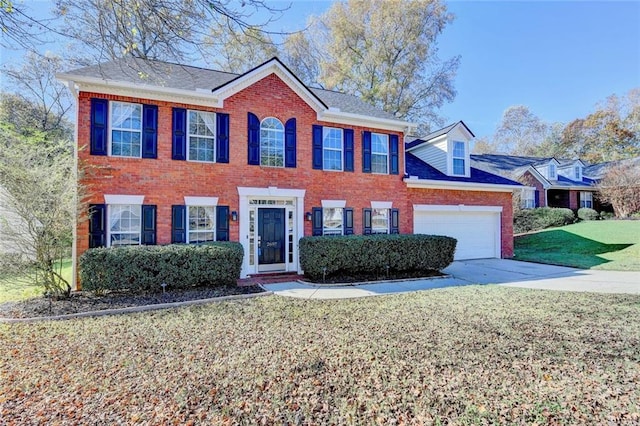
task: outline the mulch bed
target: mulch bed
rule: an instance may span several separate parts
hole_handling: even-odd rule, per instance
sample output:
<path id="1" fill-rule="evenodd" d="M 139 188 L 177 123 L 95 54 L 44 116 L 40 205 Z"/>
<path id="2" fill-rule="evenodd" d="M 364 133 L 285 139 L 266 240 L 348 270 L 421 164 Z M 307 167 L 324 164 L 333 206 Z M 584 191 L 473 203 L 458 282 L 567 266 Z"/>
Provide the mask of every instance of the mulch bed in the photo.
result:
<path id="1" fill-rule="evenodd" d="M 7 302 L 0 305 L 0 317 L 9 318 L 28 318 L 61 315 L 121 308 L 205 299 L 233 295 L 259 293 L 264 291 L 261 287 L 255 285 L 251 286 L 235 286 L 212 288 L 199 288 L 180 291 L 178 290 L 149 294 L 110 293 L 97 297 L 94 293 L 80 291 L 72 293 L 68 299 L 57 300 L 43 297 L 38 297 L 16 302 Z"/>

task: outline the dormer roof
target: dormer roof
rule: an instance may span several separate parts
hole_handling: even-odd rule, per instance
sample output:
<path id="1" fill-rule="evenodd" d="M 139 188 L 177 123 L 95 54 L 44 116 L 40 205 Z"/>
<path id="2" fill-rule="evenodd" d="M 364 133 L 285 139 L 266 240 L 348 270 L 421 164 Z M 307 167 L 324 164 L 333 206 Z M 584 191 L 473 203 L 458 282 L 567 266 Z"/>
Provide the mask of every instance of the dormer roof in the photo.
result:
<path id="1" fill-rule="evenodd" d="M 439 137 L 447 134 L 451 132 L 455 129 L 459 127 L 463 132 L 467 134 L 468 140 L 476 136 L 473 133 L 462 120 L 451 124 L 445 127 L 430 133 L 422 137 L 413 140 L 405 144 L 405 149 L 408 151 L 418 146 L 433 140 Z"/>

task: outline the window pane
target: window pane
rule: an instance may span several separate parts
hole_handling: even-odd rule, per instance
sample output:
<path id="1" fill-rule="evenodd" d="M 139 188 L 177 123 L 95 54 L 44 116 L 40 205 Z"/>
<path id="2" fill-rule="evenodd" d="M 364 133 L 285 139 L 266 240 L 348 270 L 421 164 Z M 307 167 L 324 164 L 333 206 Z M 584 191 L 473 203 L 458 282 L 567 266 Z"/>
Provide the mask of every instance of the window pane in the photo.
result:
<path id="1" fill-rule="evenodd" d="M 211 206 L 188 206 L 188 243 L 196 243 L 216 240 L 215 239 L 215 207 Z"/>
<path id="2" fill-rule="evenodd" d="M 284 166 L 284 129 L 282 123 L 278 120 L 274 118 L 267 118 L 261 123 L 260 142 L 260 152 L 261 156 L 260 165 L 267 166 L 280 167 Z"/>
<path id="3" fill-rule="evenodd" d="M 111 155 L 116 156 L 120 156 L 141 157 L 141 152 L 142 106 L 138 104 L 134 104 L 118 102 L 111 102 Z"/>
<path id="4" fill-rule="evenodd" d="M 389 209 L 377 209 L 375 207 L 372 211 L 372 233 L 388 233 L 389 227 Z"/>
<path id="5" fill-rule="evenodd" d="M 140 245 L 141 215 L 141 205 L 109 205 L 108 208 L 109 213 L 108 218 L 109 222 L 110 242 L 110 246 L 135 245 Z"/>
<path id="6" fill-rule="evenodd" d="M 457 158 L 464 158 L 465 156 L 465 144 L 462 142 L 456 142 L 458 141 L 454 142 L 453 151 L 453 156 Z"/>
<path id="7" fill-rule="evenodd" d="M 188 159 L 191 161 L 198 161 L 215 162 L 215 113 L 189 110 L 188 116 L 189 120 L 188 129 L 189 129 L 188 146 Z"/>
<path id="8" fill-rule="evenodd" d="M 372 154 L 372 172 L 375 173 L 387 173 L 388 162 L 387 157 L 388 156 L 384 155 Z"/>
<path id="9" fill-rule="evenodd" d="M 342 235 L 343 231 L 343 208 L 323 208 L 323 235 Z"/>
<path id="10" fill-rule="evenodd" d="M 465 173 L 465 161 L 462 159 L 453 158 L 453 173 L 457 175 L 464 175 Z"/>

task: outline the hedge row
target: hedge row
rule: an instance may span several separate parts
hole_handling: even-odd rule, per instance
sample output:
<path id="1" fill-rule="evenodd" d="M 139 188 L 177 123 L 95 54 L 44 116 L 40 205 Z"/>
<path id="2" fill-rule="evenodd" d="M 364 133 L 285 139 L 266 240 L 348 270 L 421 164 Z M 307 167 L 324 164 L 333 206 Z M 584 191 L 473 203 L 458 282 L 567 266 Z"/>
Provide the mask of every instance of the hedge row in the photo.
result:
<path id="1" fill-rule="evenodd" d="M 514 215 L 514 233 L 520 233 L 544 229 L 549 227 L 558 226 L 562 226 L 574 223 L 576 219 L 574 212 L 570 209 L 566 208 L 556 208 L 542 207 L 544 208 L 527 209 L 521 210 Z"/>
<path id="2" fill-rule="evenodd" d="M 305 237 L 300 240 L 300 258 L 301 266 L 307 276 L 313 280 L 318 280 L 338 273 L 353 274 L 358 274 L 364 271 L 387 273 L 391 275 L 396 272 L 409 271 L 438 271 L 452 264 L 457 240 L 453 238 L 443 236 L 421 235 L 351 235 L 349 236 L 335 236 Z"/>
<path id="3" fill-rule="evenodd" d="M 596 220 L 600 219 L 600 215 L 599 214 L 596 210 L 589 208 L 584 207 L 579 209 L 578 208 L 577 215 L 578 219 L 586 221 Z"/>
<path id="4" fill-rule="evenodd" d="M 181 289 L 202 286 L 212 286 L 235 285 L 240 275 L 243 256 L 243 249 L 240 243 L 232 242 L 218 242 L 200 245 L 135 246 L 112 248 L 96 248 L 87 250 L 79 259 L 80 277 L 83 289 L 90 291 L 123 290 L 138 292 L 161 291 L 164 282 L 168 289 Z"/>

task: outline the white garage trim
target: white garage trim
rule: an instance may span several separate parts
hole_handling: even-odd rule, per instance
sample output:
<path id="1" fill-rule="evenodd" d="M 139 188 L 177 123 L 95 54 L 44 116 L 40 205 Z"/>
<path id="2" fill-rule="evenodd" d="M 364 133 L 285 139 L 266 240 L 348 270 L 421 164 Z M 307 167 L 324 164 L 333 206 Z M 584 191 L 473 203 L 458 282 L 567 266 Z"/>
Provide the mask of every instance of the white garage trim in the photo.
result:
<path id="1" fill-rule="evenodd" d="M 502 206 L 478 206 L 456 205 L 413 205 L 414 211 L 444 211 L 477 212 L 502 212 L 503 208 Z"/>
<path id="2" fill-rule="evenodd" d="M 484 258 L 501 258 L 501 218 L 502 206 L 477 206 L 455 205 L 414 205 L 413 224 L 413 233 L 418 234 L 426 234 L 451 236 L 458 241 L 454 258 L 458 260 Z"/>

